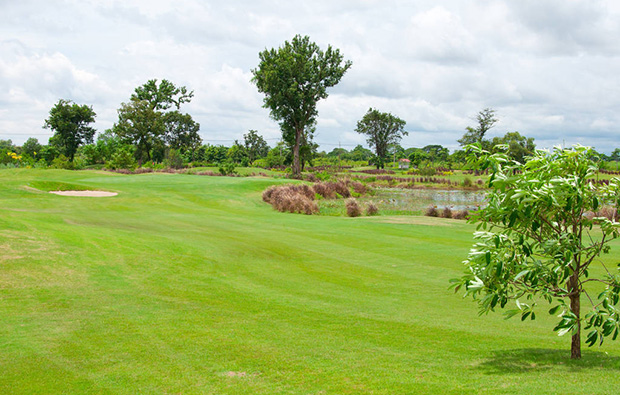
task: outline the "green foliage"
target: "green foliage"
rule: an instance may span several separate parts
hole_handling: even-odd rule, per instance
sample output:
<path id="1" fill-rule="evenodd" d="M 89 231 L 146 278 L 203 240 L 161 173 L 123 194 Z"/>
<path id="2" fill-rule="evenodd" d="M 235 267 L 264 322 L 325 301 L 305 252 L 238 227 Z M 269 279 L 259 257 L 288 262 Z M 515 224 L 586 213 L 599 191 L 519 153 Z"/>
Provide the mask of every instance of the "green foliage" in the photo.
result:
<path id="1" fill-rule="evenodd" d="M 258 134 L 257 130 L 249 130 L 248 134 L 244 134 L 244 145 L 250 165 L 252 165 L 256 159 L 266 157 L 269 151 L 269 148 L 266 142 L 262 136 Z"/>
<path id="2" fill-rule="evenodd" d="M 26 142 L 22 145 L 21 150 L 22 154 L 30 156 L 32 158 L 36 158 L 37 156 L 40 152 L 42 148 L 42 146 L 38 141 L 38 139 L 31 137 L 26 140 Z"/>
<path id="3" fill-rule="evenodd" d="M 179 169 L 183 168 L 183 158 L 179 150 L 175 149 L 170 149 L 167 153 L 164 163 L 167 167 L 175 169 Z"/>
<path id="4" fill-rule="evenodd" d="M 616 309 L 620 291 L 620 272 L 606 267 L 602 275 L 594 276 L 590 266 L 597 264 L 600 256 L 609 252 L 609 242 L 620 236 L 620 223 L 605 217 L 588 217 L 586 213 L 597 212 L 600 207 L 607 206 L 617 209 L 620 195 L 620 179 L 614 178 L 606 186 L 591 182 L 598 169 L 591 158 L 592 149 L 580 146 L 565 150 L 556 149 L 551 153 L 538 150 L 529 161 L 523 164 L 510 159 L 504 154 L 491 154 L 475 146 L 470 146 L 473 152 L 471 158 L 477 166 L 491 171 L 489 182 L 488 205 L 473 217 L 479 223 L 478 230 L 474 235 L 477 241 L 466 260 L 467 274 L 454 282 L 455 289 L 465 288 L 465 293 L 477 300 L 482 314 L 506 307 L 511 300 L 516 302 L 517 309 L 508 312 L 508 316 L 520 314 L 522 320 L 535 318 L 537 302 L 545 301 L 552 305 L 551 314 L 560 313 L 560 321 L 554 329 L 561 335 L 568 333 L 573 335 L 571 354 L 572 358 L 580 358 L 580 331 L 582 325 L 591 330 L 586 341 L 590 346 L 608 336 L 616 337 L 620 328 L 620 316 Z M 580 294 L 586 294 L 591 305 L 585 318 L 581 317 Z M 589 283 L 599 283 L 605 290 L 596 297 L 590 295 L 592 289 L 585 286 Z"/>
<path id="5" fill-rule="evenodd" d="M 133 100 L 127 103 L 122 103 L 121 107 L 118 111 L 119 118 L 113 129 L 114 133 L 126 144 L 132 144 L 136 146 L 135 154 L 139 163 L 146 160 L 147 161 L 151 159 L 151 150 L 157 142 L 161 140 L 165 132 L 165 125 L 162 118 L 162 114 L 154 109 L 149 101 L 143 100 Z"/>
<path id="6" fill-rule="evenodd" d="M 79 165 L 73 161 L 72 161 L 63 154 L 60 154 L 58 157 L 54 158 L 51 164 L 51 167 L 56 169 L 75 170 Z"/>
<path id="7" fill-rule="evenodd" d="M 225 176 L 238 174 L 237 173 L 235 169 L 236 165 L 233 161 L 228 160 L 228 161 L 221 162 L 219 166 L 219 173 Z"/>
<path id="8" fill-rule="evenodd" d="M 92 108 L 86 105 L 79 105 L 68 100 L 61 99 L 50 111 L 48 119 L 45 120 L 44 127 L 53 130 L 54 134 L 50 139 L 49 144 L 55 146 L 72 162 L 79 145 L 92 143 L 95 132 L 95 129 L 88 125 L 94 122 L 96 115 Z"/>
<path id="9" fill-rule="evenodd" d="M 130 145 L 125 145 L 118 148 L 111 158 L 106 164 L 106 168 L 115 170 L 120 169 L 134 170 L 138 165 L 136 160 L 134 156 L 134 147 Z"/>
<path id="10" fill-rule="evenodd" d="M 144 85 L 137 87 L 131 97 L 131 101 L 147 101 L 152 110 L 159 111 L 167 110 L 174 106 L 177 110 L 180 109 L 181 104 L 190 102 L 193 96 L 193 91 L 188 91 L 185 86 L 177 87 L 169 81 L 164 79 L 158 84 L 156 78 L 148 81 Z"/>
<path id="11" fill-rule="evenodd" d="M 458 141 L 461 146 L 464 146 L 477 143 L 486 148 L 490 145 L 489 141 L 485 139 L 486 133 L 499 121 L 495 116 L 495 110 L 489 108 L 485 108 L 478 113 L 476 117 L 478 124 L 476 127 L 466 127 L 466 133 Z"/>
<path id="12" fill-rule="evenodd" d="M 379 112 L 378 110 L 370 108 L 360 121 L 357 121 L 356 132 L 366 135 L 368 144 L 375 150 L 375 164 L 378 169 L 383 168 L 389 153 L 388 150 L 390 146 L 398 143 L 402 137 L 408 134 L 404 129 L 406 122 L 390 113 Z"/>
<path id="13" fill-rule="evenodd" d="M 254 76 L 252 80 L 260 92 L 265 94 L 264 107 L 269 109 L 272 118 L 279 121 L 283 134 L 283 139 L 292 141 L 293 161 L 293 174 L 298 177 L 301 172 L 300 149 L 304 141 L 309 141 L 308 134 L 315 123 L 318 112 L 316 108 L 318 101 L 328 96 L 327 89 L 337 84 L 351 65 L 350 61 L 343 62 L 343 58 L 338 49 L 333 49 L 329 45 L 326 51 L 322 50 L 306 36 L 296 35 L 291 42 L 286 41 L 283 46 L 277 49 L 265 50 L 259 54 L 260 62 L 257 69 L 251 70 Z"/>
<path id="14" fill-rule="evenodd" d="M 508 132 L 502 137 L 494 137 L 491 143 L 494 152 L 503 151 L 508 155 L 508 157 L 516 161 L 523 163 L 526 157 L 532 155 L 535 150 L 534 138 L 528 138 L 517 132 Z"/>

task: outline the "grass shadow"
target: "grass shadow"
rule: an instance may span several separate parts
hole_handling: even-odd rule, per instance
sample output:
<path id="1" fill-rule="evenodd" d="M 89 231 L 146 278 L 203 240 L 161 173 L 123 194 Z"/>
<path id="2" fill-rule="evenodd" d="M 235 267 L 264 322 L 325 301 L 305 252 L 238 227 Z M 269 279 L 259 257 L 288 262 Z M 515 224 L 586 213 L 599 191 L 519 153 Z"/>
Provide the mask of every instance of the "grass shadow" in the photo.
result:
<path id="1" fill-rule="evenodd" d="M 494 351 L 493 354 L 475 368 L 481 370 L 486 374 L 509 374 L 535 372 L 539 372 L 559 368 L 572 371 L 576 371 L 588 369 L 601 369 L 611 371 L 620 371 L 620 357 L 612 355 L 602 351 L 582 350 L 582 360 L 570 360 L 570 350 L 564 350 L 533 348 L 528 348 L 524 349 L 502 350 Z"/>

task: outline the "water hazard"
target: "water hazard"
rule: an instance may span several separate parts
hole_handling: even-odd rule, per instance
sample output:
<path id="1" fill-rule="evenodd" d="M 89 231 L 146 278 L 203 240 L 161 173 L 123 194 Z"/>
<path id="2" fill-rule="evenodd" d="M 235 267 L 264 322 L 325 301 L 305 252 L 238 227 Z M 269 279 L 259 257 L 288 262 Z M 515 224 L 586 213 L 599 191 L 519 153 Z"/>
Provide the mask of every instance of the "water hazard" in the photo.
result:
<path id="1" fill-rule="evenodd" d="M 399 211 L 414 211 L 423 210 L 430 206 L 436 206 L 439 210 L 448 207 L 455 210 L 475 210 L 485 205 L 486 193 L 482 191 L 450 190 L 420 189 L 378 189 L 373 199 L 380 202 L 384 209 Z"/>

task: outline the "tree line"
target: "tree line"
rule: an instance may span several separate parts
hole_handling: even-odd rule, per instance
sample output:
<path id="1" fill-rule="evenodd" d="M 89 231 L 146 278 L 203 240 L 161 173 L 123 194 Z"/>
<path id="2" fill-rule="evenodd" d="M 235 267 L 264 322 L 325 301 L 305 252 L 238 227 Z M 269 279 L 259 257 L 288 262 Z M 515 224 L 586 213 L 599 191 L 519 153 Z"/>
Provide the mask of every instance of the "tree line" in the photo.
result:
<path id="1" fill-rule="evenodd" d="M 22 147 L 13 146 L 9 139 L 1 142 L 0 150 L 4 150 L 0 164 L 20 164 L 73 168 L 85 165 L 105 165 L 112 168 L 162 165 L 178 167 L 188 164 L 213 164 L 228 162 L 238 165 L 259 165 L 265 167 L 290 166 L 293 176 L 299 176 L 305 166 L 323 158 L 343 160 L 365 161 L 379 168 L 392 161 L 407 159 L 415 166 L 440 166 L 457 169 L 465 163 L 466 153 L 462 148 L 450 154 L 448 149 L 440 145 L 430 145 L 420 148 L 403 148 L 400 144 L 402 137 L 407 135 L 406 122 L 398 116 L 372 108 L 357 122 L 355 131 L 365 136 L 371 150 L 358 146 L 350 152 L 340 147 L 329 153 L 318 152 L 318 145 L 313 141 L 318 115 L 317 102 L 328 97 L 328 89 L 338 84 L 352 65 L 339 51 L 329 46 L 324 51 L 306 37 L 298 35 L 280 47 L 260 52 L 258 68 L 252 70 L 252 81 L 264 96 L 263 106 L 269 110 L 271 117 L 280 124 L 281 142 L 271 148 L 256 130 L 249 130 L 241 142 L 237 140 L 230 146 L 204 144 L 199 134 L 200 126 L 190 114 L 182 112 L 182 106 L 192 100 L 195 92 L 166 80 L 150 80 L 135 89 L 128 101 L 121 104 L 118 110 L 118 118 L 113 127 L 99 134 L 95 142 L 95 129 L 90 125 L 95 122 L 96 114 L 91 106 L 78 104 L 63 98 L 52 107 L 43 127 L 54 132 L 47 145 L 41 145 L 36 138 L 29 138 Z M 468 126 L 459 143 L 463 147 L 474 143 L 491 152 L 505 150 L 511 158 L 521 162 L 535 151 L 534 139 L 515 131 L 488 140 L 488 132 L 498 121 L 494 109 L 487 108 L 477 113 L 475 126 Z M 616 149 L 611 156 L 603 159 L 620 160 L 620 150 Z"/>

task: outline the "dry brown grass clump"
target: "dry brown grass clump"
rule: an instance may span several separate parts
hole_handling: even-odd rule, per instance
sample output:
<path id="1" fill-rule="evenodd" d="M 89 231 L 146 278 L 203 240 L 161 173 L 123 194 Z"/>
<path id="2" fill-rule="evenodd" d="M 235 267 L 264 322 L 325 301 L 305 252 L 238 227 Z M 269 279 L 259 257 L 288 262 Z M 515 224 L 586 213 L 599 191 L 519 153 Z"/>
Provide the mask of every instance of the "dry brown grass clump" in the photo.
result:
<path id="1" fill-rule="evenodd" d="M 469 217 L 469 211 L 465 209 L 464 210 L 460 210 L 453 212 L 452 218 L 461 220 L 464 219 L 468 219 Z"/>
<path id="2" fill-rule="evenodd" d="M 352 217 L 357 217 L 361 215 L 362 211 L 360 207 L 355 198 L 350 198 L 345 201 L 347 216 Z"/>
<path id="3" fill-rule="evenodd" d="M 436 206 L 430 205 L 425 211 L 425 216 L 434 217 L 439 217 L 439 211 L 438 211 Z"/>
<path id="4" fill-rule="evenodd" d="M 344 198 L 348 198 L 352 196 L 351 195 L 347 182 L 341 180 L 334 182 L 320 182 L 313 185 L 314 192 L 320 195 L 326 199 L 332 199 L 336 198 L 338 194 Z"/>
<path id="5" fill-rule="evenodd" d="M 440 216 L 443 218 L 452 218 L 453 214 L 451 209 L 450 207 L 446 207 L 441 211 Z"/>
<path id="6" fill-rule="evenodd" d="M 375 203 L 373 202 L 369 202 L 366 208 L 366 215 L 371 216 L 377 215 L 379 211 L 379 210 Z"/>
<path id="7" fill-rule="evenodd" d="M 265 202 L 269 203 L 277 210 L 281 212 L 302 213 L 308 215 L 318 213 L 319 210 L 317 204 L 313 201 L 314 197 L 314 193 L 312 189 L 306 185 L 289 185 L 285 186 L 272 186 L 263 192 L 262 198 Z"/>

